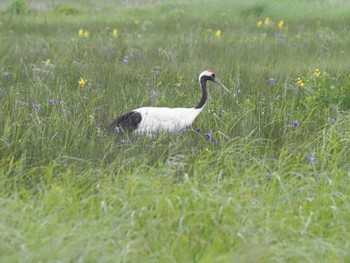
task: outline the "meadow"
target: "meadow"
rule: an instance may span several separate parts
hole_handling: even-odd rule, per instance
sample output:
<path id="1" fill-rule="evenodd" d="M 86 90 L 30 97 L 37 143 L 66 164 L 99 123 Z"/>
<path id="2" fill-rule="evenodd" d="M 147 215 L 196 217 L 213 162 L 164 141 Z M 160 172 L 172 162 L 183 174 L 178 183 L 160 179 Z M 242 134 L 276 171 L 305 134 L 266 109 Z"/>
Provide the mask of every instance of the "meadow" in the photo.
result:
<path id="1" fill-rule="evenodd" d="M 0 8 L 0 262 L 350 262 L 350 113 L 350 15 L 350 4 L 346 1 L 257 0 L 129 1 L 4 0 Z M 108 133 L 105 129 L 118 115 L 142 106 L 194 107 L 200 98 L 198 75 L 205 69 L 212 69 L 231 92 L 226 93 L 209 83 L 210 97 L 204 110 L 190 128 L 178 133 L 163 133 L 153 138 L 121 133 Z"/>

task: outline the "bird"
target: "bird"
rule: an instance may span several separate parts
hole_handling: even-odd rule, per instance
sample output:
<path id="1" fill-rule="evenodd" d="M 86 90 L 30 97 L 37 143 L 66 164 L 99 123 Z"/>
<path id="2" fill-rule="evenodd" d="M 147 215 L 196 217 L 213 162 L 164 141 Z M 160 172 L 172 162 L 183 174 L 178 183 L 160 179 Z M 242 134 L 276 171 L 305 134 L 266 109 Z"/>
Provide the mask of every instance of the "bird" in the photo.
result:
<path id="1" fill-rule="evenodd" d="M 229 91 L 216 76 L 213 70 L 204 70 L 199 76 L 199 83 L 201 87 L 202 93 L 201 99 L 195 107 L 189 108 L 179 108 L 157 107 L 144 107 L 138 108 L 126 113 L 119 117 L 108 126 L 107 130 L 109 131 L 118 133 L 122 131 L 149 135 L 165 131 L 172 132 L 180 131 L 191 125 L 196 118 L 202 111 L 206 103 L 208 96 L 207 82 L 209 81 L 215 83 L 229 93 Z"/>

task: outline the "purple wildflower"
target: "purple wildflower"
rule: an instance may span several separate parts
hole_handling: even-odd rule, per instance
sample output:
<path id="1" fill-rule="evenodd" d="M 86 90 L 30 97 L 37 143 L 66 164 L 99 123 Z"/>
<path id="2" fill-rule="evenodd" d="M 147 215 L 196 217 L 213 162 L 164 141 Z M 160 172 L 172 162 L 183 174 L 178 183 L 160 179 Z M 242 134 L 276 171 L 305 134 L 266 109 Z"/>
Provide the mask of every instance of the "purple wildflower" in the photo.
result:
<path id="1" fill-rule="evenodd" d="M 129 61 L 129 56 L 127 55 L 125 55 L 123 59 L 124 64 L 125 63 L 128 63 Z"/>
<path id="2" fill-rule="evenodd" d="M 293 121 L 292 120 L 291 125 L 294 126 L 296 128 L 300 127 L 300 122 L 297 120 Z"/>
<path id="3" fill-rule="evenodd" d="M 210 141 L 215 142 L 215 139 L 214 138 L 210 132 L 206 132 L 208 133 L 205 133 L 205 136 L 207 140 L 212 140 Z"/>
<path id="4" fill-rule="evenodd" d="M 316 158 L 311 156 L 312 157 L 307 157 L 306 160 L 310 163 L 316 163 L 317 161 L 317 159 Z"/>
<path id="5" fill-rule="evenodd" d="M 186 130 L 186 128 L 181 128 L 179 132 L 181 133 L 179 134 L 183 134 Z"/>
<path id="6" fill-rule="evenodd" d="M 119 133 L 121 132 L 121 128 L 117 126 L 114 128 L 114 132 Z"/>
<path id="7" fill-rule="evenodd" d="M 201 132 L 201 128 L 199 126 L 196 130 L 197 132 Z"/>
<path id="8" fill-rule="evenodd" d="M 269 85 L 273 86 L 274 85 L 275 85 L 277 81 L 275 80 L 277 79 L 271 78 L 269 80 Z"/>
<path id="9" fill-rule="evenodd" d="M 336 118 L 332 118 L 332 120 L 329 116 L 328 118 L 328 122 L 330 122 L 334 125 L 336 122 Z"/>
<path id="10" fill-rule="evenodd" d="M 59 102 L 57 99 L 56 99 L 49 99 L 49 102 L 50 106 L 54 106 L 56 103 L 58 106 Z M 61 105 L 63 102 L 64 101 L 61 101 Z"/>
<path id="11" fill-rule="evenodd" d="M 32 108 L 31 106 L 32 110 L 36 110 L 40 111 L 41 109 L 41 105 L 39 104 L 32 104 Z"/>

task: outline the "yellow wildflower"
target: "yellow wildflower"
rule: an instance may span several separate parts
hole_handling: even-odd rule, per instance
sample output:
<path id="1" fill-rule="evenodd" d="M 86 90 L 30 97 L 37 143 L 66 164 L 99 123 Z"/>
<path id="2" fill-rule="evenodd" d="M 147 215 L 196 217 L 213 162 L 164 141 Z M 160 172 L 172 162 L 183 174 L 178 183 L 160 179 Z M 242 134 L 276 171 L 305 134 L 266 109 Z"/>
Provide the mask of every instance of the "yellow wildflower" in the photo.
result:
<path id="1" fill-rule="evenodd" d="M 50 59 L 48 57 L 44 62 L 45 65 L 49 65 L 50 63 Z"/>
<path id="2" fill-rule="evenodd" d="M 184 78 L 184 76 L 179 74 L 178 77 L 179 80 L 183 80 Z"/>
<path id="3" fill-rule="evenodd" d="M 78 34 L 80 37 L 88 37 L 89 36 L 89 32 L 83 29 L 79 29 Z"/>
<path id="4" fill-rule="evenodd" d="M 321 73 L 319 69 L 317 67 L 314 73 L 315 78 L 316 77 L 320 77 Z"/>
<path id="5" fill-rule="evenodd" d="M 261 20 L 257 22 L 257 27 L 260 28 L 261 28 L 263 24 L 263 20 L 262 22 Z"/>
<path id="6" fill-rule="evenodd" d="M 215 34 L 216 37 L 219 38 L 220 38 L 222 33 L 221 34 L 221 30 L 217 30 Z"/>
<path id="7" fill-rule="evenodd" d="M 281 19 L 278 23 L 278 27 L 279 29 L 283 29 L 284 27 L 284 21 L 282 20 Z"/>
<path id="8" fill-rule="evenodd" d="M 269 25 L 270 23 L 270 18 L 268 17 L 266 17 L 264 21 L 265 25 Z"/>
<path id="9" fill-rule="evenodd" d="M 115 37 L 119 36 L 118 35 L 118 31 L 119 30 L 115 29 L 112 31 L 112 35 Z"/>
<path id="10" fill-rule="evenodd" d="M 298 87 L 304 87 L 304 85 L 305 85 L 303 80 L 299 77 L 298 76 L 297 81 L 296 83 Z"/>
<path id="11" fill-rule="evenodd" d="M 86 85 L 87 81 L 83 78 L 81 77 L 78 82 L 79 86 L 82 88 Z"/>

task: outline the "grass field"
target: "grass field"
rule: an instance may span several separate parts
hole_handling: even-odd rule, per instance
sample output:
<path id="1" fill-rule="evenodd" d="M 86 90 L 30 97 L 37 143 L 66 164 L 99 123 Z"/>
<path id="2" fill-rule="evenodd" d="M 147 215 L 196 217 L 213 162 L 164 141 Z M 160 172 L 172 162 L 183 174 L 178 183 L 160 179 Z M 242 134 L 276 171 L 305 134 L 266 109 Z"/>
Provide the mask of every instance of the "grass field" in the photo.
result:
<path id="1" fill-rule="evenodd" d="M 190 1 L 44 1 L 4 0 L 0 8 L 0 262 L 350 262 L 350 72 L 350 3 L 346 1 L 260 1 L 256 0 Z M 231 92 L 225 93 L 214 85 L 210 85 L 210 99 L 201 115 L 184 133 L 172 134 L 163 133 L 154 138 L 123 134 L 110 134 L 104 130 L 118 115 L 141 106 L 193 107 L 200 98 L 198 75 L 205 69 L 213 69 Z M 207 138 L 208 131 L 215 139 Z"/>

